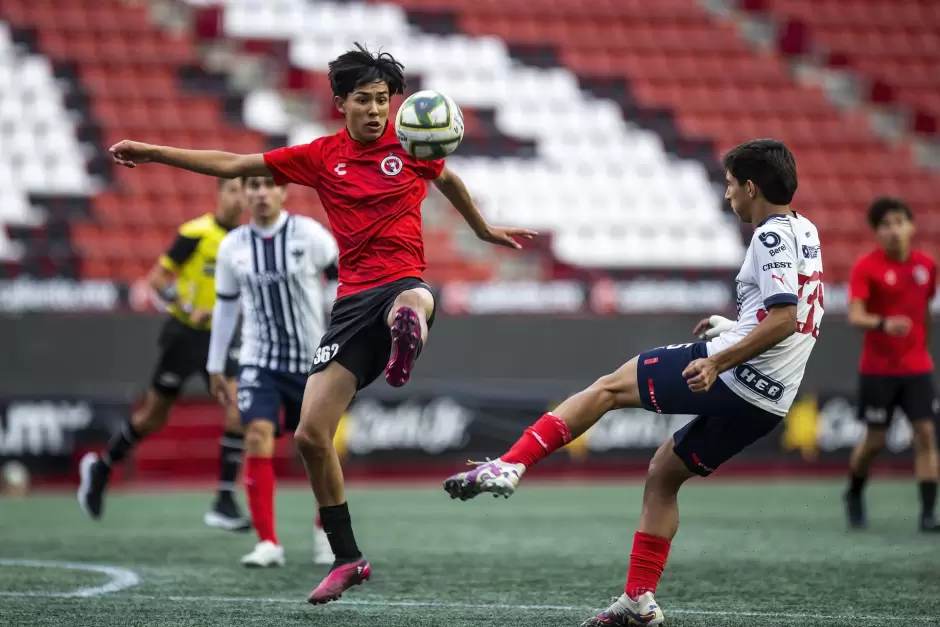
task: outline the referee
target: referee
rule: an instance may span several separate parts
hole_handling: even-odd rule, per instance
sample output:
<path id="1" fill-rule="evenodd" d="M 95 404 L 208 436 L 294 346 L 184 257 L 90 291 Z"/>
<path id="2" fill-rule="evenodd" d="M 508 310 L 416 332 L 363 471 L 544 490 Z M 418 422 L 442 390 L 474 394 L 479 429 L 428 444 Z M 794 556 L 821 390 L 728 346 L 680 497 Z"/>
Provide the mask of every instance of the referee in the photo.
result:
<path id="1" fill-rule="evenodd" d="M 160 354 L 144 403 L 109 441 L 107 451 L 100 457 L 94 453 L 87 453 L 81 461 L 78 500 L 83 510 L 93 519 L 100 518 L 103 508 L 103 498 L 112 467 L 123 460 L 131 448 L 144 438 L 162 429 L 185 381 L 194 374 L 200 374 L 208 385 L 208 375 L 205 369 L 208 353 L 211 317 L 215 299 L 215 261 L 220 242 L 228 232 L 239 224 L 244 205 L 242 180 L 238 179 L 217 179 L 217 211 L 184 223 L 170 249 L 157 261 L 148 278 L 150 285 L 170 312 L 158 339 Z M 234 486 L 242 459 L 243 435 L 237 404 L 232 403 L 224 409 L 225 433 L 221 439 L 219 484 L 215 501 L 203 519 L 207 525 L 231 531 L 250 531 L 253 525 L 242 513 L 234 497 Z M 225 373 L 232 398 L 236 393 L 237 360 L 229 358 Z"/>

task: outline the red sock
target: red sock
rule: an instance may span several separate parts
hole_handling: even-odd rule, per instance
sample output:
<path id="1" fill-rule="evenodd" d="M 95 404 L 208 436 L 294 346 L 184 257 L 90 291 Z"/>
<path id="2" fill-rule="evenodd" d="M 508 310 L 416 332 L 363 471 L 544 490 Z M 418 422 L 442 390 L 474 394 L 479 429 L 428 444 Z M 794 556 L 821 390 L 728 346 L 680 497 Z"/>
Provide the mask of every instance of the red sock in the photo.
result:
<path id="1" fill-rule="evenodd" d="M 635 600 L 646 592 L 655 592 L 666 563 L 670 547 L 670 540 L 637 530 L 634 537 L 634 541 L 625 589 L 625 593 Z"/>
<path id="2" fill-rule="evenodd" d="M 524 433 L 508 452 L 500 457 L 502 461 L 510 463 L 520 463 L 529 467 L 570 442 L 572 438 L 569 428 L 561 419 L 547 412 L 535 424 L 526 429 Z"/>
<path id="3" fill-rule="evenodd" d="M 248 504 L 259 541 L 268 541 L 279 544 L 275 533 L 274 498 L 275 492 L 275 480 L 272 459 L 265 457 L 254 457 L 248 456 L 245 461 L 244 472 L 244 478 L 248 499 Z"/>

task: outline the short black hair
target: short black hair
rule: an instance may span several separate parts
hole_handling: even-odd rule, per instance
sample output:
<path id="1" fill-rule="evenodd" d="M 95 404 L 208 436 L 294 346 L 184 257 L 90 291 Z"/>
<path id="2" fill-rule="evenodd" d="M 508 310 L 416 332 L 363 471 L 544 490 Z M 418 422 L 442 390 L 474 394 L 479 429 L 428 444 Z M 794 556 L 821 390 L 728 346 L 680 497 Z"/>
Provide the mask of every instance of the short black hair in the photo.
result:
<path id="1" fill-rule="evenodd" d="M 356 48 L 341 55 L 329 63 L 329 79 L 334 96 L 338 96 L 344 99 L 358 87 L 378 81 L 384 81 L 388 86 L 390 95 L 402 94 L 407 86 L 405 82 L 404 71 L 404 66 L 390 54 L 386 52 L 375 54 L 371 53 L 362 45 L 356 42 Z"/>
<path id="2" fill-rule="evenodd" d="M 782 141 L 771 139 L 756 139 L 741 144 L 728 151 L 723 158 L 723 166 L 741 185 L 749 180 L 753 182 L 769 202 L 775 205 L 789 205 L 798 187 L 797 173 L 794 156 Z"/>
<path id="3" fill-rule="evenodd" d="M 897 198 L 885 196 L 881 196 L 874 199 L 869 206 L 867 212 L 868 223 L 872 229 L 876 229 L 882 222 L 888 214 L 897 212 L 903 214 L 909 220 L 913 221 L 913 213 L 910 207 L 904 202 Z"/>
<path id="4" fill-rule="evenodd" d="M 244 180 L 240 177 L 233 178 L 217 177 L 217 191 L 222 189 L 224 185 L 228 182 L 232 180 L 237 180 L 243 184 Z"/>

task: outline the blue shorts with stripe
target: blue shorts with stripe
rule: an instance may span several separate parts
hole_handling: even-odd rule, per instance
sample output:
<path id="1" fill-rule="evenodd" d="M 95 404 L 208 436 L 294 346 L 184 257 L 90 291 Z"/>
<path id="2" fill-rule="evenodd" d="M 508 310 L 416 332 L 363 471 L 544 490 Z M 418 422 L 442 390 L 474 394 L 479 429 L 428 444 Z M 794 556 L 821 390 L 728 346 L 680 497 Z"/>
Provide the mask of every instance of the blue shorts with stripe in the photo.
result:
<path id="1" fill-rule="evenodd" d="M 242 424 L 247 425 L 255 420 L 265 420 L 274 423 L 277 436 L 285 432 L 293 432 L 299 423 L 302 402 L 307 376 L 306 372 L 293 373 L 252 366 L 241 366 L 238 381 L 237 401 Z"/>
<path id="2" fill-rule="evenodd" d="M 651 412 L 669 414 L 692 414 L 697 416 L 674 434 L 674 450 L 690 471 L 702 476 L 707 476 L 722 464 L 751 444 L 771 432 L 783 418 L 755 406 L 736 394 L 718 378 L 708 392 L 692 392 L 682 374 L 689 362 L 707 357 L 706 343 L 692 343 L 670 345 L 646 351 L 639 356 L 637 366 L 637 379 L 643 407 Z"/>

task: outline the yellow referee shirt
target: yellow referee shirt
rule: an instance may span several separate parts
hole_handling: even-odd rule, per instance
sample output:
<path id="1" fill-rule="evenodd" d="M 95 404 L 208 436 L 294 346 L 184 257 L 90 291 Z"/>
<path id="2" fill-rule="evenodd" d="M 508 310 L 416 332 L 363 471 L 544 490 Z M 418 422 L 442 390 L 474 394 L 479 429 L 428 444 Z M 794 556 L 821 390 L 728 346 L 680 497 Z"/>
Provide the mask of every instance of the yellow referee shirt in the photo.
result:
<path id="1" fill-rule="evenodd" d="M 182 308 L 174 304 L 169 307 L 169 312 L 178 320 L 191 328 L 206 330 L 210 328 L 209 321 L 199 326 L 190 321 L 188 312 L 194 309 L 203 309 L 212 310 L 215 302 L 215 268 L 217 252 L 221 241 L 231 229 L 220 225 L 212 214 L 206 214 L 180 226 L 177 237 L 171 247 L 159 260 L 161 266 L 177 275 L 177 288 Z"/>

